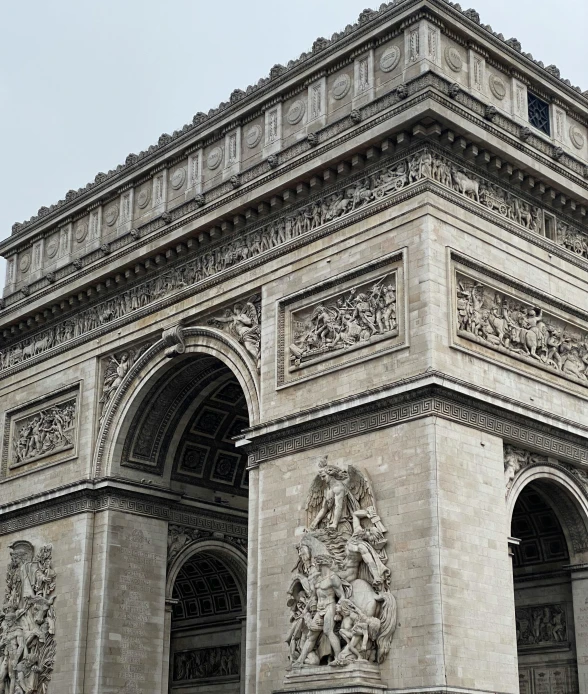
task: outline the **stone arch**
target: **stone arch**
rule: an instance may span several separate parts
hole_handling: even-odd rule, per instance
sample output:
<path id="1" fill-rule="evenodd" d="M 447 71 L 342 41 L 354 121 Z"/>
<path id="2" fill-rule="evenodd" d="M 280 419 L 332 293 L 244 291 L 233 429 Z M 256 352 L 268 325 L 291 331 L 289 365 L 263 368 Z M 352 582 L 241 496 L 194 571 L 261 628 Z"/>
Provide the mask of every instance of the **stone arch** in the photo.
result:
<path id="1" fill-rule="evenodd" d="M 586 489 L 578 480 L 574 472 L 558 462 L 544 461 L 529 466 L 520 471 L 515 478 L 507 496 L 507 519 L 508 525 L 507 534 L 510 535 L 510 528 L 516 502 L 524 488 L 530 484 L 550 501 L 560 520 L 568 545 L 570 552 L 576 555 L 576 560 L 583 560 L 588 550 L 588 493 Z"/>
<path id="2" fill-rule="evenodd" d="M 178 345 L 170 347 L 169 340 L 161 339 L 154 344 L 135 362 L 122 381 L 104 416 L 98 435 L 93 468 L 97 477 L 110 475 L 117 456 L 120 452 L 131 421 L 153 384 L 167 373 L 171 374 L 175 366 L 181 361 L 203 355 L 214 358 L 232 372 L 244 392 L 251 425 L 258 422 L 260 415 L 260 385 L 258 372 L 250 357 L 239 343 L 227 334 L 213 328 L 203 327 L 177 328 Z M 177 355 L 169 359 L 169 352 Z"/>
<path id="3" fill-rule="evenodd" d="M 166 615 L 162 671 L 164 675 L 162 691 L 176 691 L 174 685 L 191 678 L 176 660 L 176 654 L 185 663 L 191 660 L 193 648 L 201 654 L 212 651 L 229 653 L 231 658 L 238 658 L 238 664 L 232 659 L 235 669 L 227 674 L 240 676 L 228 689 L 236 693 L 244 691 L 246 639 L 245 635 L 246 589 L 246 557 L 244 553 L 224 540 L 213 538 L 202 538 L 191 542 L 182 548 L 169 564 L 166 585 Z M 180 584 L 174 598 L 174 589 L 176 582 Z M 233 589 L 236 585 L 238 592 L 238 599 Z M 178 625 L 178 631 L 174 632 L 174 624 Z M 178 675 L 178 666 L 183 672 Z M 186 575 L 181 575 L 185 567 Z"/>
<path id="4" fill-rule="evenodd" d="M 247 568 L 247 559 L 244 553 L 225 541 L 208 538 L 202 538 L 186 545 L 174 558 L 169 566 L 166 584 L 166 600 L 171 599 L 174 586 L 179 573 L 183 566 L 197 555 L 201 554 L 212 555 L 220 560 L 232 574 L 238 587 L 242 605 L 246 606 Z"/>

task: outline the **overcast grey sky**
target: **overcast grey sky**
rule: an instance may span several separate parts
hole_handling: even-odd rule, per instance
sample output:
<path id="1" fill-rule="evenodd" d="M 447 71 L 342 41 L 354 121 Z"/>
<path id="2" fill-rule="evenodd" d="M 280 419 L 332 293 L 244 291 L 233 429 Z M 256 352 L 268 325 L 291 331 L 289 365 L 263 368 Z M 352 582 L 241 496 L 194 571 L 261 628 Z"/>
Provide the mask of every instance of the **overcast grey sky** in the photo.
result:
<path id="1" fill-rule="evenodd" d="M 128 152 L 137 152 L 156 142 L 160 134 L 180 128 L 198 111 L 205 112 L 227 98 L 233 89 L 253 84 L 276 63 L 284 64 L 312 46 L 314 39 L 344 29 L 369 4 L 368 0 L 223 0 L 219 2 L 199 0 L 30 0 L 16 3 L 4 0 L 0 33 L 0 127 L 3 134 L 3 165 L 0 169 L 0 239 L 8 235 L 13 222 L 30 218 L 40 206 L 55 203 L 71 188 L 76 189 L 93 179 L 97 171 L 106 171 L 123 162 Z M 588 90 L 588 50 L 585 33 L 588 22 L 587 0 L 463 0 L 463 9 L 471 5 L 480 12 L 482 22 L 508 37 L 517 37 L 527 51 L 546 64 L 555 63 L 570 82 Z M 4 261 L 0 261 L 0 288 L 4 283 Z"/>

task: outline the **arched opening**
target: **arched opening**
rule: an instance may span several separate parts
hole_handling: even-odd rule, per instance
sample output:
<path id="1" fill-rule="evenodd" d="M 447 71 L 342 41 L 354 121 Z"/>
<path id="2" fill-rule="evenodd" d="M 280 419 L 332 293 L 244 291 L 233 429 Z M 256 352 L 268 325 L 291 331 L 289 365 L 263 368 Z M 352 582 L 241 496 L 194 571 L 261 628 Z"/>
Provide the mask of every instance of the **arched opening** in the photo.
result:
<path id="1" fill-rule="evenodd" d="M 521 694 L 536 694 L 556 692 L 563 694 L 577 694 L 579 690 L 574 608 L 575 600 L 570 569 L 577 548 L 571 538 L 578 534 L 573 525 L 581 522 L 571 499 L 552 481 L 536 479 L 522 488 L 514 505 L 511 528 L 515 607 L 520 689 Z"/>
<path id="2" fill-rule="evenodd" d="M 184 560 L 174 576 L 170 577 L 172 598 L 170 648 L 169 692 L 187 694 L 206 691 L 230 694 L 239 694 L 244 679 L 243 662 L 245 647 L 244 628 L 245 608 L 243 579 L 235 568 L 235 561 L 229 559 L 216 549 L 203 543 L 202 548 Z"/>
<path id="3" fill-rule="evenodd" d="M 244 674 L 246 595 L 248 486 L 247 457 L 233 440 L 256 416 L 256 381 L 245 359 L 202 329 L 188 329 L 184 351 L 170 360 L 156 344 L 143 364 L 137 363 L 137 372 L 124 381 L 102 429 L 104 457 L 111 473 L 163 485 L 180 494 L 186 511 L 185 521 L 169 523 L 168 530 L 167 580 L 165 594 L 166 608 L 162 692 L 211 692 L 236 694 L 242 690 Z"/>

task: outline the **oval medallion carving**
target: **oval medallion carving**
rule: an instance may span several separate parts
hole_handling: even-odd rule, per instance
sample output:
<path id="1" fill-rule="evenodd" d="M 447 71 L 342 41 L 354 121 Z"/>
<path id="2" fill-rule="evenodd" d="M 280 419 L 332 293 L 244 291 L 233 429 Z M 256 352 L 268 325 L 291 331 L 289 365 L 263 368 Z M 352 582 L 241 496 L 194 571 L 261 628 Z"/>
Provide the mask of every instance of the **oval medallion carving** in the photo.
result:
<path id="1" fill-rule="evenodd" d="M 335 78 L 332 89 L 332 94 L 335 100 L 339 100 L 344 98 L 348 93 L 350 89 L 351 85 L 351 79 L 349 75 L 345 73 L 342 73 Z"/>
<path id="2" fill-rule="evenodd" d="M 288 111 L 286 117 L 287 122 L 292 125 L 299 123 L 303 118 L 305 114 L 306 108 L 305 102 L 299 99 L 293 102 Z"/>
<path id="3" fill-rule="evenodd" d="M 385 50 L 380 59 L 380 69 L 384 72 L 389 72 L 396 68 L 400 61 L 401 55 L 401 49 L 397 46 L 393 46 Z"/>
<path id="4" fill-rule="evenodd" d="M 185 181 L 186 177 L 186 171 L 183 167 L 179 167 L 181 168 L 176 169 L 172 175 L 170 180 L 170 184 L 173 190 L 177 190 L 182 187 Z"/>
<path id="5" fill-rule="evenodd" d="M 245 142 L 248 148 L 252 149 L 258 145 L 261 140 L 262 134 L 262 129 L 258 124 L 254 124 L 246 133 L 245 138 Z"/>
<path id="6" fill-rule="evenodd" d="M 27 272 L 29 268 L 31 263 L 31 259 L 30 254 L 25 254 L 20 258 L 19 265 L 21 272 L 25 273 Z"/>
<path id="7" fill-rule="evenodd" d="M 217 146 L 210 151 L 207 158 L 207 165 L 210 170 L 214 170 L 218 168 L 222 161 L 223 157 L 223 151 L 221 147 Z"/>
<path id="8" fill-rule="evenodd" d="M 463 61 L 459 52 L 456 48 L 452 46 L 448 46 L 445 50 L 445 59 L 447 64 L 453 72 L 461 72 L 463 65 Z"/>
<path id="9" fill-rule="evenodd" d="M 490 75 L 489 80 L 489 86 L 492 93 L 498 100 L 502 100 L 505 98 L 507 91 L 506 85 L 502 79 L 494 75 Z"/>
<path id="10" fill-rule="evenodd" d="M 55 237 L 50 239 L 47 245 L 46 249 L 46 253 L 48 258 L 54 258 L 58 250 L 59 245 L 58 241 Z"/>
<path id="11" fill-rule="evenodd" d="M 569 132 L 571 142 L 576 149 L 582 149 L 585 143 L 585 139 L 583 134 L 581 130 L 576 126 L 572 125 Z"/>
<path id="12" fill-rule="evenodd" d="M 108 226 L 113 226 L 116 221 L 118 217 L 119 210 L 118 209 L 118 205 L 111 205 L 106 209 L 105 214 L 105 221 Z"/>
<path id="13" fill-rule="evenodd" d="M 148 186 L 142 189 L 137 198 L 137 204 L 139 208 L 144 209 L 148 204 L 150 200 L 150 192 Z"/>
<path id="14" fill-rule="evenodd" d="M 77 226 L 76 224 L 74 235 L 77 242 L 80 243 L 86 238 L 88 231 L 88 225 L 83 222 L 78 222 Z"/>

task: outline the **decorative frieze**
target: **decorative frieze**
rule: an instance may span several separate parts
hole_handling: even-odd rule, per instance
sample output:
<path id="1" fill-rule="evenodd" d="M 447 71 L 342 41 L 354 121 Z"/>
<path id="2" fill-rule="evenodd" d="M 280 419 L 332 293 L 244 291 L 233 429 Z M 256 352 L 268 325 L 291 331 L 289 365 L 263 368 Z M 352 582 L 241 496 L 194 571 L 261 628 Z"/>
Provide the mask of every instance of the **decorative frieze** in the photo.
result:
<path id="1" fill-rule="evenodd" d="M 217 684 L 227 681 L 239 679 L 241 661 L 239 644 L 224 646 L 218 646 L 174 652 L 172 676 L 173 683 L 180 683 L 184 686 L 194 683 L 197 687 L 209 681 Z"/>
<path id="2" fill-rule="evenodd" d="M 478 344 L 485 348 L 511 357 L 583 385 L 588 386 L 588 343 L 586 339 L 588 328 L 588 315 L 580 322 L 572 322 L 564 312 L 550 307 L 548 300 L 534 300 L 533 296 L 520 292 L 509 291 L 498 283 L 485 279 L 483 275 L 470 274 L 457 270 L 455 274 L 455 328 L 457 338 Z M 570 307 L 571 315 L 578 314 Z"/>
<path id="3" fill-rule="evenodd" d="M 350 215 L 372 203 L 378 203 L 417 182 L 429 180 L 527 230 L 539 235 L 551 233 L 547 217 L 533 199 L 512 192 L 495 179 L 484 178 L 447 155 L 430 148 L 399 157 L 383 165 L 366 170 L 366 174 L 349 179 L 343 186 L 326 189 L 324 194 L 313 198 L 305 205 L 284 216 L 276 216 L 236 238 L 201 251 L 197 256 L 175 265 L 152 278 L 136 284 L 87 309 L 74 313 L 55 325 L 0 351 L 0 373 L 51 349 L 88 333 L 206 279 L 235 265 Z M 588 258 L 588 238 L 580 229 L 560 220 L 552 240 L 561 247 Z"/>
<path id="4" fill-rule="evenodd" d="M 287 594 L 291 626 L 286 638 L 291 669 L 322 666 L 334 668 L 358 665 L 363 661 L 375 664 L 383 663 L 390 650 L 396 625 L 396 601 L 390 589 L 390 573 L 386 549 L 386 528 L 377 513 L 372 484 L 366 472 L 350 465 L 344 470 L 328 462 L 326 456 L 318 461 L 319 471 L 311 486 L 305 507 L 307 514 L 306 528 L 297 547 L 298 559 Z"/>
<path id="5" fill-rule="evenodd" d="M 10 559 L 6 576 L 5 600 L 2 609 L 2 625 L 0 643 L 2 650 L 2 663 L 0 667 L 0 691 L 4 692 L 28 694 L 48 694 L 51 675 L 53 671 L 56 651 L 55 633 L 56 629 L 55 594 L 57 575 L 52 565 L 52 545 L 44 545 L 36 553 L 33 545 L 24 539 L 10 544 Z"/>
<path id="6" fill-rule="evenodd" d="M 516 620 L 517 646 L 520 652 L 535 650 L 545 651 L 555 647 L 559 650 L 569 641 L 568 636 L 565 604 L 551 604 L 545 605 L 516 608 Z"/>
<path id="7" fill-rule="evenodd" d="M 76 455 L 77 447 L 78 407 L 79 391 L 75 388 L 54 396 L 6 412 L 3 456 L 2 463 L 2 476 L 6 475 L 41 461 L 49 463 Z"/>

